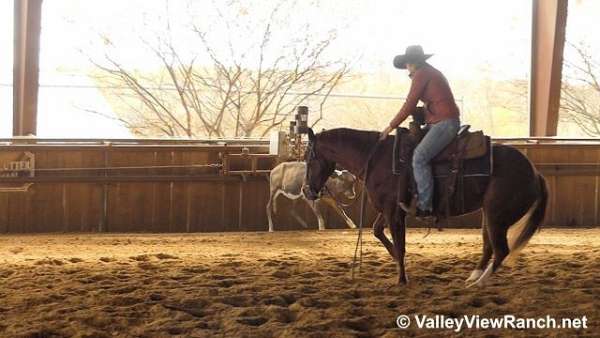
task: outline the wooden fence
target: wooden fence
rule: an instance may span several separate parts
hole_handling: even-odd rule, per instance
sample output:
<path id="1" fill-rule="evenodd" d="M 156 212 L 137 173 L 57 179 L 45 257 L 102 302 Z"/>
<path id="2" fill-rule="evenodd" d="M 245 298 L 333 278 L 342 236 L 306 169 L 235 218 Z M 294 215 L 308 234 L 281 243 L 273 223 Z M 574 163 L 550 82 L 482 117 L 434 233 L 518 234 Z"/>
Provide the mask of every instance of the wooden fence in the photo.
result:
<path id="1" fill-rule="evenodd" d="M 41 140 L 31 143 L 15 140 L 5 140 L 4 145 L 0 145 L 0 163 L 8 163 L 29 152 L 35 156 L 35 173 L 33 177 L 0 177 L 0 186 L 23 186 L 26 182 L 33 183 L 26 192 L 0 192 L 0 233 L 79 232 L 191 232 L 268 230 L 265 206 L 268 199 L 268 181 L 266 176 L 222 176 L 214 165 L 220 164 L 223 153 L 239 153 L 245 147 L 253 153 L 267 153 L 268 143 L 254 140 L 210 144 L 198 141 L 114 141 L 91 140 L 59 141 Z M 595 142 L 528 140 L 498 140 L 516 146 L 532 160 L 548 180 L 550 191 L 550 203 L 546 221 L 546 225 L 577 227 L 595 226 L 599 224 L 599 212 L 600 142 Z M 292 205 L 284 197 L 278 200 L 280 213 L 274 218 L 276 230 L 298 229 L 299 225 L 284 211 Z M 450 226 L 479 227 L 479 215 L 471 215 L 454 220 Z M 326 214 L 330 228 L 341 228 L 344 224 L 329 210 Z M 305 206 L 300 212 L 315 229 L 317 222 Z M 358 221 L 359 207 L 358 202 L 348 210 L 351 217 Z M 258 164 L 261 169 L 270 169 L 274 164 L 274 160 L 266 159 Z M 231 165 L 242 169 L 245 165 L 241 159 Z M 376 214 L 370 208 L 366 219 L 372 220 Z"/>

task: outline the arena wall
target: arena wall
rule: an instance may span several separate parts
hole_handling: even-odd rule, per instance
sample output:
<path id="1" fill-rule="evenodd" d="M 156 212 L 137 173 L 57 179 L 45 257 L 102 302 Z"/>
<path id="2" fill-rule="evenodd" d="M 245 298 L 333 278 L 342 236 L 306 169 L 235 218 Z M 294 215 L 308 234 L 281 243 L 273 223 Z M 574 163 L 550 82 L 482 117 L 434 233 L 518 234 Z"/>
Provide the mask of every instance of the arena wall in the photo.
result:
<path id="1" fill-rule="evenodd" d="M 203 232 L 226 231 L 267 231 L 265 207 L 268 199 L 268 181 L 266 175 L 222 175 L 219 169 L 209 165 L 219 164 L 224 153 L 240 153 L 244 147 L 252 153 L 268 153 L 267 142 L 254 140 L 222 142 L 166 141 L 40 140 L 25 142 L 17 140 L 6 140 L 0 147 L 0 161 L 5 167 L 25 154 L 33 154 L 35 160 L 33 176 L 7 177 L 11 171 L 5 169 L 0 185 L 6 191 L 33 183 L 23 192 L 0 192 L 0 233 L 91 232 Z M 527 155 L 548 180 L 550 199 L 545 225 L 575 227 L 591 227 L 599 224 L 599 212 L 600 142 L 565 140 L 512 139 L 496 141 L 514 145 Z M 285 198 L 279 198 L 278 203 L 280 212 L 275 218 L 276 230 L 300 229 L 300 225 L 291 218 L 286 211 L 291 205 Z M 452 221 L 448 227 L 479 227 L 480 215 L 476 213 Z M 330 228 L 343 228 L 343 222 L 329 210 L 325 212 Z M 306 207 L 302 206 L 300 212 L 315 229 L 316 220 Z M 350 215 L 357 223 L 360 208 L 358 201 L 348 209 Z M 260 169 L 271 169 L 276 161 L 267 158 L 258 162 Z M 244 169 L 249 164 L 239 159 L 230 163 L 233 169 Z M 370 207 L 366 218 L 369 223 L 374 219 L 375 213 Z M 410 226 L 424 226 L 412 221 Z"/>

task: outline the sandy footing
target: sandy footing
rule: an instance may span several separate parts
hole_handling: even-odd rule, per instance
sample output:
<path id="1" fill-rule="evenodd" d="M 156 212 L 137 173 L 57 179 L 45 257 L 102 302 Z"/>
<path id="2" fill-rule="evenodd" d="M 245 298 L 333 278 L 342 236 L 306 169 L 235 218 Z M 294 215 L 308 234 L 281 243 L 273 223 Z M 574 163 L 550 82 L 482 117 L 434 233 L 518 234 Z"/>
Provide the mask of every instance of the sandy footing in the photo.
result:
<path id="1" fill-rule="evenodd" d="M 458 336 L 600 336 L 600 229 L 574 230 L 545 229 L 536 235 L 514 263 L 501 269 L 484 288 L 465 289 L 464 283 L 481 254 L 481 236 L 479 230 L 447 230 L 424 237 L 426 230 L 409 228 L 406 264 L 410 282 L 408 286 L 395 286 L 396 265 L 369 231 L 365 233 L 361 271 L 353 281 L 349 276 L 356 237 L 355 231 L 141 235 L 137 234 L 0 236 L 0 337 L 75 337 L 152 337 L 171 336 L 194 337 L 224 336 L 231 337 L 337 337 L 405 336 L 422 337 L 457 335 L 451 330 L 418 329 L 414 323 L 407 329 L 397 328 L 396 319 L 400 314 L 457 317 L 468 315 L 495 318 L 510 314 L 519 317 L 554 317 L 558 319 L 587 316 L 588 330 L 485 330 L 463 329 Z"/>

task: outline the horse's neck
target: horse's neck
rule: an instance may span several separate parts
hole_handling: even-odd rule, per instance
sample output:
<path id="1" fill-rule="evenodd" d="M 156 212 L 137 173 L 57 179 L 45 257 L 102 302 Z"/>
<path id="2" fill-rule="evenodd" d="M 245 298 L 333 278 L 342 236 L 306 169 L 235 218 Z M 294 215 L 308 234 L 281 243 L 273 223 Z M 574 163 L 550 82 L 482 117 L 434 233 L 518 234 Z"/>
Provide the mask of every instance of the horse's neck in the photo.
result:
<path id="1" fill-rule="evenodd" d="M 362 175 L 368 161 L 369 154 L 374 146 L 374 142 L 367 137 L 367 135 L 360 135 L 360 133 L 365 133 L 367 132 L 356 131 L 357 134 L 346 134 L 340 137 L 335 144 L 329 143 L 325 145 L 325 152 L 328 159 L 335 162 L 356 176 Z"/>

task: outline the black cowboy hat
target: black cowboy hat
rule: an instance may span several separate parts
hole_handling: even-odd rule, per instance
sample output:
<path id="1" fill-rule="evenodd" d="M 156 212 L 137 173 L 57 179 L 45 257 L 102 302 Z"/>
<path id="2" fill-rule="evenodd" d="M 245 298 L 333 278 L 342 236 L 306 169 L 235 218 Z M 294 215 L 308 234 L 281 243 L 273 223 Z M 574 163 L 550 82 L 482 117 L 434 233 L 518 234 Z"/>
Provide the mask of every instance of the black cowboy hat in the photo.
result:
<path id="1" fill-rule="evenodd" d="M 426 60 L 434 54 L 424 54 L 423 48 L 419 45 L 411 45 L 406 48 L 405 54 L 399 55 L 396 56 L 393 61 L 394 67 L 401 69 L 406 69 L 406 64 L 409 63 L 416 63 L 414 64 L 420 63 Z"/>

